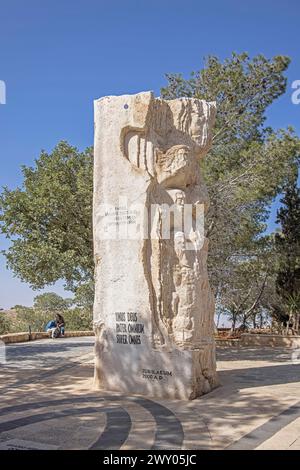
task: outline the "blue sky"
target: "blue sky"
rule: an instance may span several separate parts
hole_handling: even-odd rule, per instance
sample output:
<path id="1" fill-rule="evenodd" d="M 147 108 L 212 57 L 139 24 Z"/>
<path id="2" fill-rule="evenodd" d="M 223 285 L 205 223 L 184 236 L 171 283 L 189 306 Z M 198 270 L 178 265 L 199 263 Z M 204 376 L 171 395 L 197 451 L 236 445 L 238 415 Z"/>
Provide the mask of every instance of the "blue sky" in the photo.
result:
<path id="1" fill-rule="evenodd" d="M 276 128 L 292 124 L 300 135 L 300 105 L 293 105 L 291 101 L 291 83 L 300 78 L 300 51 L 299 30 L 300 4 L 298 0 L 228 1 L 176 0 L 59 0 L 0 0 L 0 80 L 5 81 L 7 89 L 7 104 L 0 106 L 0 187 L 6 185 L 11 188 L 21 183 L 20 165 L 24 164 L 31 165 L 42 149 L 51 150 L 59 140 L 65 139 L 81 149 L 93 143 L 93 100 L 102 96 L 112 94 L 134 93 L 145 90 L 152 90 L 158 95 L 161 86 L 165 84 L 164 73 L 169 72 L 182 72 L 187 77 L 191 71 L 200 69 L 203 63 L 203 57 L 213 53 L 222 59 L 234 52 L 246 51 L 251 55 L 262 53 L 269 57 L 279 54 L 289 55 L 292 60 L 288 73 L 288 92 L 273 105 L 268 112 L 268 123 Z M 9 307 L 17 303 L 30 305 L 35 294 L 27 285 L 14 278 L 5 268 L 5 260 L 0 256 L 0 307 Z M 274 228 L 275 205 L 272 211 L 270 228 Z M 46 289 L 63 293 L 60 283 L 54 290 L 52 286 Z M 7 247 L 7 242 L 0 237 L 0 249 Z"/>

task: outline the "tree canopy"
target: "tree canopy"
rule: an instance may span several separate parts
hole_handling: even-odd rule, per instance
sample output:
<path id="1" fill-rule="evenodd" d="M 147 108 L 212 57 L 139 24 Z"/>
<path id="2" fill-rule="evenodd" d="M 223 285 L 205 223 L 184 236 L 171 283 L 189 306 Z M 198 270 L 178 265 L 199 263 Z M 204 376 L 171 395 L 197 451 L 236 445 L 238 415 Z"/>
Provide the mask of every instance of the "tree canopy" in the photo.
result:
<path id="1" fill-rule="evenodd" d="M 265 125 L 266 113 L 270 105 L 286 91 L 285 73 L 290 61 L 288 57 L 278 55 L 269 60 L 261 54 L 251 59 L 246 53 L 234 54 L 223 62 L 216 57 L 208 57 L 203 68 L 186 79 L 180 74 L 166 74 L 167 84 L 161 91 L 162 98 L 193 97 L 217 102 L 217 115 L 212 148 L 201 164 L 204 177 L 209 191 L 211 203 L 206 219 L 206 233 L 210 240 L 209 269 L 212 286 L 224 308 L 242 312 L 257 311 L 259 302 L 264 303 L 264 294 L 268 288 L 268 280 L 273 276 L 274 268 L 265 261 L 271 260 L 274 253 L 273 245 L 264 234 L 271 204 L 275 197 L 283 191 L 299 164 L 300 142 L 292 128 L 273 129 Z M 53 283 L 59 279 L 65 279 L 66 287 L 76 292 L 78 304 L 89 305 L 93 292 L 92 214 L 92 196 L 93 150 L 89 148 L 82 152 L 65 142 L 60 142 L 51 153 L 43 151 L 32 167 L 23 167 L 23 186 L 14 190 L 5 187 L 0 197 L 0 229 L 12 242 L 5 254 L 9 268 L 21 279 L 37 289 Z"/>
<path id="2" fill-rule="evenodd" d="M 191 74 L 190 78 L 186 79 L 180 74 L 167 74 L 167 86 L 162 89 L 162 97 L 172 99 L 183 96 L 216 101 L 217 105 L 217 117 L 214 131 L 212 148 L 202 163 L 202 168 L 209 192 L 211 202 L 206 221 L 206 231 L 210 240 L 209 267 L 212 283 L 217 295 L 222 294 L 225 305 L 231 296 L 231 304 L 238 291 L 246 297 L 250 287 L 245 285 L 246 281 L 251 279 L 252 263 L 257 263 L 257 257 L 262 259 L 269 243 L 268 237 L 264 237 L 270 206 L 275 197 L 282 192 L 299 162 L 300 142 L 291 127 L 275 130 L 265 126 L 266 112 L 269 106 L 286 91 L 286 80 L 284 73 L 290 62 L 289 57 L 277 56 L 270 60 L 259 54 L 251 60 L 246 53 L 233 55 L 222 63 L 217 57 L 208 56 L 204 69 Z M 261 270 L 261 282 L 257 283 L 258 294 L 265 275 L 265 269 Z"/>
<path id="3" fill-rule="evenodd" d="M 33 167 L 23 166 L 23 187 L 12 190 L 5 187 L 0 197 L 0 216 L 1 230 L 11 241 L 11 245 L 5 253 L 8 266 L 21 280 L 26 282 L 36 289 L 55 283 L 58 279 L 64 279 L 68 289 L 75 291 L 79 286 L 84 285 L 93 279 L 92 213 L 92 192 L 93 152 L 91 148 L 87 148 L 83 153 L 65 142 L 60 142 L 50 154 L 43 151 Z"/>

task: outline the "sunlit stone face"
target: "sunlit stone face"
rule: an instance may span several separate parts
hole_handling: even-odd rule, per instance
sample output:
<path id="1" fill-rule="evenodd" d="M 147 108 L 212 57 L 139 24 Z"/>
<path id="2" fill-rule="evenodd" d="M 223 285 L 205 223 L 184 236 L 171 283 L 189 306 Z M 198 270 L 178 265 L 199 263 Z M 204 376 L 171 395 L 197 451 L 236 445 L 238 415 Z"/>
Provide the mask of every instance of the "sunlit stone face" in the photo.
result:
<path id="1" fill-rule="evenodd" d="M 216 104 L 188 98 L 169 100 L 155 99 L 151 92 L 115 97 L 106 97 L 95 102 L 94 238 L 95 242 L 96 278 L 94 317 L 96 348 L 95 383 L 103 389 L 161 397 L 191 399 L 209 391 L 217 385 L 214 345 L 214 300 L 209 285 L 206 265 L 207 241 L 197 226 L 197 209 L 208 205 L 208 197 L 199 162 L 209 149 Z M 109 204 L 111 209 L 101 213 L 109 226 L 117 225 L 119 230 L 129 223 L 131 229 L 153 223 L 145 237 L 114 239 L 102 239 L 101 219 L 96 217 L 103 201 Z M 138 217 L 132 209 L 128 211 L 120 198 L 143 209 Z M 187 222 L 185 217 L 187 205 L 191 209 Z M 164 215 L 171 213 L 170 217 L 164 227 Z M 152 220 L 149 216 L 154 205 L 156 211 Z M 151 374 L 144 371 L 160 371 Z"/>
<path id="2" fill-rule="evenodd" d="M 197 145 L 202 146 L 206 146 L 207 142 L 211 137 L 211 128 L 209 125 L 209 118 L 210 110 L 206 102 L 201 101 L 197 100 L 193 100 L 192 103 L 191 119 L 190 130 L 190 135 Z"/>

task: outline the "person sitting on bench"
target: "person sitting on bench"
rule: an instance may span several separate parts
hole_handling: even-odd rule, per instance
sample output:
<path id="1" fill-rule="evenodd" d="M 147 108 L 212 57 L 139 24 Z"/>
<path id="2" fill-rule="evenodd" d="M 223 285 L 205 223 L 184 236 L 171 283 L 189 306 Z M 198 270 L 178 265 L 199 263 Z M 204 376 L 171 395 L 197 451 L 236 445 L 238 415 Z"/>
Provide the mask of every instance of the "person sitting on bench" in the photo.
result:
<path id="1" fill-rule="evenodd" d="M 64 337 L 65 329 L 65 321 L 62 315 L 58 314 L 57 313 L 55 317 L 57 329 L 58 327 L 60 331 L 60 336 L 63 337 Z"/>

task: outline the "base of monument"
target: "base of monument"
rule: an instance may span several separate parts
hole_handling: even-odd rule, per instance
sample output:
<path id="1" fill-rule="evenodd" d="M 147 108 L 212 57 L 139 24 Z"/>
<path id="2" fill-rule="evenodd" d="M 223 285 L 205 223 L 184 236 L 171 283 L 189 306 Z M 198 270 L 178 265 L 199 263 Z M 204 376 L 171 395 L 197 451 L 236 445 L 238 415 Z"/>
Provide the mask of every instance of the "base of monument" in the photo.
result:
<path id="1" fill-rule="evenodd" d="M 108 352 L 101 351 L 100 355 L 96 355 L 94 382 L 95 388 L 107 391 L 115 391 L 127 394 L 136 394 L 156 398 L 163 398 L 185 400 L 191 400 L 210 392 L 219 385 L 215 368 L 215 354 L 214 347 L 210 346 L 196 350 L 173 349 L 169 352 L 156 350 L 148 351 L 142 350 L 133 357 L 132 351 L 124 351 L 128 348 L 121 349 L 115 346 Z M 205 363 L 205 369 L 201 365 Z"/>

